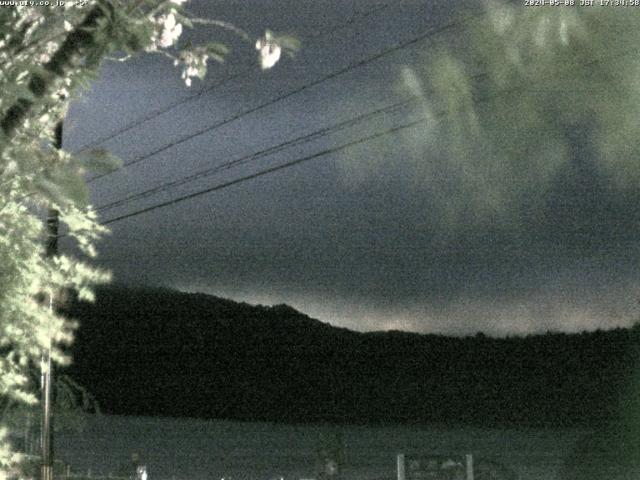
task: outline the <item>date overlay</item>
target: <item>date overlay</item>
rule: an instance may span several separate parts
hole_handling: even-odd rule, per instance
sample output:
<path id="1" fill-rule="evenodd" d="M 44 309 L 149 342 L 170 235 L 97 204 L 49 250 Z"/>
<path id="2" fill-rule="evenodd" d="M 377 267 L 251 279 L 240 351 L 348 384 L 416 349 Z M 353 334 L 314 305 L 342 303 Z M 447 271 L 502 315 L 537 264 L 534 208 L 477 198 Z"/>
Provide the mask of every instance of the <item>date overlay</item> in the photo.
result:
<path id="1" fill-rule="evenodd" d="M 596 6 L 607 7 L 640 7 L 640 0 L 524 0 L 524 6 L 529 7 L 537 7 L 550 6 L 554 7 L 567 6 L 571 6 L 592 7 Z"/>

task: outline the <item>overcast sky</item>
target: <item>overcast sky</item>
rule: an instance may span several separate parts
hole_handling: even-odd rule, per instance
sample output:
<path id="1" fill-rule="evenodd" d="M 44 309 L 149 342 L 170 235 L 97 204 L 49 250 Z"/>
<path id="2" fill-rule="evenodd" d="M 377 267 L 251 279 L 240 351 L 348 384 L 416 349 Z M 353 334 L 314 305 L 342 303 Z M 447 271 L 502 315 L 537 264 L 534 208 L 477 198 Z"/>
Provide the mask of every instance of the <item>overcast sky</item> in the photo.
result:
<path id="1" fill-rule="evenodd" d="M 637 317 L 639 291 L 638 196 L 619 192 L 594 167 L 594 154 L 586 134 L 571 137 L 572 162 L 557 175 L 541 200 L 496 219 L 468 214 L 451 216 L 451 210 L 474 200 L 462 188 L 449 198 L 447 171 L 440 159 L 430 158 L 421 147 L 427 131 L 409 128 L 266 175 L 110 224 L 113 233 L 101 244 L 99 262 L 113 271 L 116 282 L 159 285 L 263 304 L 286 303 L 320 320 L 358 330 L 398 329 L 453 334 L 472 334 L 479 331 L 497 335 L 555 330 L 570 331 L 630 325 Z M 171 143 L 175 145 L 116 173 L 90 182 L 94 205 L 100 206 L 229 161 L 247 159 L 244 164 L 100 213 L 104 221 L 168 200 L 202 190 L 416 120 L 422 114 L 414 102 L 264 157 L 252 158 L 252 154 L 410 98 L 407 85 L 434 40 L 420 40 L 368 62 L 367 58 L 425 34 L 455 18 L 451 2 L 425 1 L 390 2 L 364 1 L 229 0 L 192 2 L 192 10 L 202 16 L 228 21 L 257 37 L 267 28 L 297 35 L 303 46 L 295 59 L 284 58 L 273 70 L 261 72 L 253 46 L 215 28 L 197 31 L 194 40 L 221 39 L 233 48 L 225 65 L 211 64 L 208 78 L 187 89 L 168 59 L 152 55 L 122 63 L 108 62 L 91 90 L 72 107 L 65 126 L 65 148 L 73 151 L 150 115 L 154 118 L 101 143 L 128 163 Z M 153 112 L 203 91 L 200 95 L 158 116 Z M 185 137 L 235 117 L 239 118 L 183 142 Z M 455 10 L 477 11 L 477 4 L 459 2 Z"/>

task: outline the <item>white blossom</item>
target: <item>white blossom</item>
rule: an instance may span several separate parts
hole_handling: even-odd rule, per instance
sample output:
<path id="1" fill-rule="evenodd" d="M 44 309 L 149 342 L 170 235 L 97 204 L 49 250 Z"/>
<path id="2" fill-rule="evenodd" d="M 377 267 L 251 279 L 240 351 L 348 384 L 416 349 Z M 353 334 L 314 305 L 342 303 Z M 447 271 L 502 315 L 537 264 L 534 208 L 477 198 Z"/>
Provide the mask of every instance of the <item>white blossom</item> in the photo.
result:
<path id="1" fill-rule="evenodd" d="M 57 99 L 65 98 L 69 98 L 70 94 L 69 90 L 64 87 L 62 87 L 52 94 L 52 98 Z"/>
<path id="2" fill-rule="evenodd" d="M 260 62 L 262 70 L 269 69 L 275 65 L 280 58 L 282 51 L 281 47 L 274 38 L 271 32 L 267 30 L 262 38 L 258 39 L 256 43 L 256 48 L 260 53 Z"/>
<path id="3" fill-rule="evenodd" d="M 51 41 L 47 43 L 45 47 L 45 51 L 42 53 L 37 57 L 39 62 L 44 63 L 48 62 L 50 60 L 51 56 L 56 50 L 58 47 L 58 43 Z"/>
<path id="4" fill-rule="evenodd" d="M 206 65 L 210 57 L 204 52 L 182 51 L 180 55 L 174 62 L 174 66 L 183 65 L 181 77 L 185 82 L 186 86 L 191 87 L 193 77 L 203 78 L 206 71 Z"/>
<path id="5" fill-rule="evenodd" d="M 157 22 L 162 28 L 159 38 L 157 42 L 158 46 L 162 48 L 167 48 L 173 45 L 179 38 L 182 32 L 182 24 L 176 22 L 175 14 L 172 10 L 169 14 L 160 16 L 157 20 Z"/>

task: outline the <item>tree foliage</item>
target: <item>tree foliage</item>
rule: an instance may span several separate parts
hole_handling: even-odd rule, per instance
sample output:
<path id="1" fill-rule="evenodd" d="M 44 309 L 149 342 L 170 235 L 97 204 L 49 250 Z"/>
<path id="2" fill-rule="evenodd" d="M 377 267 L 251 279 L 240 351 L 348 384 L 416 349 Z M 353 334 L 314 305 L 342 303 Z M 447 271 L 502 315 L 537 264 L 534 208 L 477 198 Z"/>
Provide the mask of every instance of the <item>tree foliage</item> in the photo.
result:
<path id="1" fill-rule="evenodd" d="M 494 0 L 486 4 L 486 10 L 477 15 L 459 19 L 448 30 L 434 37 L 418 67 L 405 69 L 403 83 L 410 92 L 420 98 L 428 122 L 421 134 L 431 173 L 445 169 L 449 180 L 442 188 L 450 206 L 463 215 L 496 218 L 524 201 L 543 198 L 559 172 L 577 157 L 588 155 L 597 159 L 598 173 L 620 191 L 636 187 L 640 177 L 637 156 L 640 151 L 637 128 L 640 111 L 640 57 L 633 46 L 640 40 L 640 9 L 630 7 L 564 5 L 529 7 Z"/>
<path id="2" fill-rule="evenodd" d="M 203 19 L 191 19 L 184 9 L 185 0 L 96 0 L 87 2 L 60 2 L 56 7 L 18 6 L 0 8 L 0 192 L 0 401 L 4 410 L 9 411 L 12 405 L 32 405 L 37 402 L 29 381 L 29 370 L 39 363 L 44 351 L 51 349 L 53 360 L 59 364 L 70 362 L 63 346 L 72 341 L 75 323 L 61 315 L 44 299 L 61 297 L 60 292 L 74 290 L 80 298 L 92 300 L 91 286 L 109 280 L 109 274 L 66 254 L 46 259 L 44 254 L 45 212 L 51 208 L 59 212 L 65 236 L 74 239 L 79 250 L 89 259 L 96 255 L 96 243 L 107 231 L 99 222 L 89 202 L 83 175 L 93 168 L 113 167 L 113 163 L 106 152 L 97 151 L 76 155 L 53 147 L 55 126 L 63 119 L 68 103 L 77 97 L 97 74 L 101 62 L 110 55 L 123 59 L 138 52 L 168 55 L 183 72 L 183 78 L 188 85 L 193 77 L 204 77 L 208 60 L 222 60 L 227 51 L 221 44 L 178 46 L 182 30 Z M 20 474 L 14 468 L 19 459 L 8 444 L 6 428 L 0 431 L 0 479 Z M 272 59 L 275 50 L 292 54 L 297 46 L 286 43 L 279 47 L 276 36 L 268 33 L 268 45 L 260 41 L 256 45 L 262 60 Z M 215 26 L 234 28 L 219 21 Z M 249 36 L 236 28 L 247 41 Z"/>

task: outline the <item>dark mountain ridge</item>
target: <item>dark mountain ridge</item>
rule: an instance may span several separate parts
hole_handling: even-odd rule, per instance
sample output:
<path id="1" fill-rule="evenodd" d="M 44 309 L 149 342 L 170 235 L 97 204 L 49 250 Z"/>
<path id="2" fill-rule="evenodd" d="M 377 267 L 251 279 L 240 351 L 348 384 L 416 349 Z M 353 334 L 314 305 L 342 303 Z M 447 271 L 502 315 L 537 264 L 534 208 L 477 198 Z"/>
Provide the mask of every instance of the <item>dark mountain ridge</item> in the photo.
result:
<path id="1" fill-rule="evenodd" d="M 335 327 L 311 318 L 286 305 L 254 306 L 203 294 L 192 294 L 160 289 L 133 289 L 110 287 L 98 289 L 96 303 L 71 302 L 68 313 L 81 322 L 72 351 L 74 362 L 67 372 L 90 390 L 107 413 L 280 421 L 381 422 L 449 422 L 483 424 L 567 425 L 604 422 L 617 417 L 634 398 L 634 378 L 640 351 L 640 328 L 622 329 L 574 334 L 553 333 L 498 339 L 480 334 L 465 338 L 394 331 L 363 333 Z"/>

